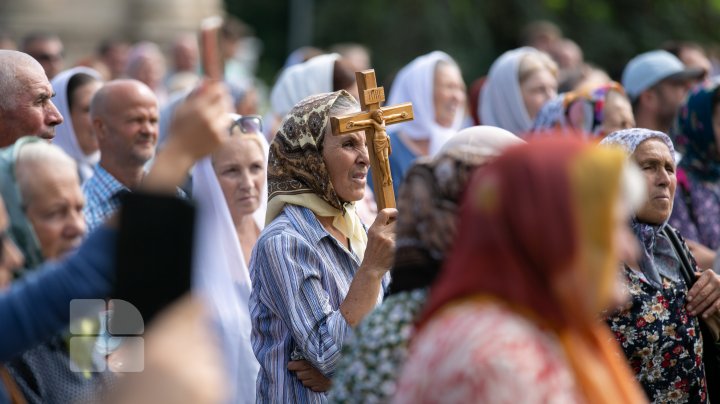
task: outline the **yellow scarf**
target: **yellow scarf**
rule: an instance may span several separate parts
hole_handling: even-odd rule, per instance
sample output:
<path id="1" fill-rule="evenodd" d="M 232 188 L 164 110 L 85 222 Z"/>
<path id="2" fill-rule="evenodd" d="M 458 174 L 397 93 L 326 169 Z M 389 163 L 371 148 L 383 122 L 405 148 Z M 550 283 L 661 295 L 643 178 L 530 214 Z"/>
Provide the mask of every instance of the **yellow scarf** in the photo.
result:
<path id="1" fill-rule="evenodd" d="M 329 217 L 333 217 L 333 226 L 345 236 L 349 239 L 352 251 L 358 256 L 362 262 L 367 244 L 367 234 L 359 217 L 356 212 L 354 203 L 345 203 L 342 211 L 333 207 L 318 196 L 310 193 L 292 195 L 288 194 L 275 196 L 268 203 L 266 217 L 266 226 L 280 214 L 286 204 L 298 205 L 310 209 L 316 216 Z"/>

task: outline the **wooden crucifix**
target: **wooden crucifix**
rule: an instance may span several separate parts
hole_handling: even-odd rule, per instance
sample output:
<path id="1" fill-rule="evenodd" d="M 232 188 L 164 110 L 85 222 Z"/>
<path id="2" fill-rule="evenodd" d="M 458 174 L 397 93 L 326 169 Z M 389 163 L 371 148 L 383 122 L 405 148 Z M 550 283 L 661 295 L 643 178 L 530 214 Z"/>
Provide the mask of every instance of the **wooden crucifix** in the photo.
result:
<path id="1" fill-rule="evenodd" d="M 411 102 L 390 106 L 381 107 L 380 103 L 385 101 L 384 87 L 377 87 L 375 71 L 372 69 L 356 72 L 356 79 L 362 112 L 335 117 L 331 117 L 331 124 L 334 135 L 345 134 L 361 130 L 365 131 L 371 165 L 374 191 L 378 210 L 396 207 L 393 185 L 389 164 L 390 146 L 390 140 L 385 129 L 386 125 L 412 120 L 414 116 Z"/>

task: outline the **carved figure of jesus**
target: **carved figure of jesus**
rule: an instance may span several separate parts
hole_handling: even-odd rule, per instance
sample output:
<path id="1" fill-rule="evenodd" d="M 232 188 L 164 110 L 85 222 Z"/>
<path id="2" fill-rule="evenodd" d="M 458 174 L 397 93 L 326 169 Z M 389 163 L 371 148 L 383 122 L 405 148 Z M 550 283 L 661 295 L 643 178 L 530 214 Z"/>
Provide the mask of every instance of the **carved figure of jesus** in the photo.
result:
<path id="1" fill-rule="evenodd" d="M 387 134 L 385 120 L 397 118 L 402 116 L 402 114 L 393 114 L 383 118 L 383 111 L 379 109 L 372 112 L 372 119 L 365 120 L 353 121 L 353 126 L 372 125 L 375 132 L 372 145 L 375 155 L 379 161 L 383 182 L 383 186 L 388 186 L 392 185 L 392 179 L 390 172 L 389 156 L 392 152 L 389 136 Z"/>

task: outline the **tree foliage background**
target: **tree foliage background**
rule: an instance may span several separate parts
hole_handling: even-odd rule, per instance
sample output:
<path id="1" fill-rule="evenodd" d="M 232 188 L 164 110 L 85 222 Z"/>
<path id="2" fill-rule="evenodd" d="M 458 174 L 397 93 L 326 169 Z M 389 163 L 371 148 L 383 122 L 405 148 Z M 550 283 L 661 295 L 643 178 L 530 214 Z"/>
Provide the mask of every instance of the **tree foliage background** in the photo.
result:
<path id="1" fill-rule="evenodd" d="M 520 32 L 526 23 L 540 19 L 552 21 L 562 29 L 564 36 L 575 40 L 584 51 L 585 59 L 606 69 L 612 77 L 618 79 L 626 62 L 635 54 L 658 47 L 666 40 L 693 40 L 712 47 L 720 36 L 720 0 L 361 0 L 303 0 L 311 5 L 312 19 L 307 21 L 313 34 L 309 44 L 323 48 L 339 42 L 359 42 L 371 49 L 372 64 L 381 82 L 417 56 L 437 49 L 447 52 L 457 60 L 468 83 L 486 73 L 492 61 L 504 51 L 520 45 Z M 291 0 L 226 0 L 227 11 L 252 26 L 264 45 L 258 75 L 271 84 L 288 54 L 288 32 Z"/>

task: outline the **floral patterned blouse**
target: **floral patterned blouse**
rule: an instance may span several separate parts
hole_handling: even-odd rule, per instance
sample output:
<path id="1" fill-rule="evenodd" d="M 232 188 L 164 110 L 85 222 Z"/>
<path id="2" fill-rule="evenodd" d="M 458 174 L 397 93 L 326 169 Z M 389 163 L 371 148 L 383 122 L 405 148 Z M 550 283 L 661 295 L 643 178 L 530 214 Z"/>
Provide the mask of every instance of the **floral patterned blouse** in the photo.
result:
<path id="1" fill-rule="evenodd" d="M 427 289 L 418 289 L 391 295 L 369 315 L 363 320 L 356 330 L 353 338 L 345 347 L 333 380 L 333 386 L 327 401 L 335 403 L 381 403 L 389 401 L 396 389 L 396 380 L 407 355 L 408 343 L 413 331 L 413 325 L 427 300 Z"/>
<path id="2" fill-rule="evenodd" d="M 408 358 L 399 377 L 394 403 L 491 403 L 495 404 L 514 403 L 532 404 L 537 403 L 580 403 L 584 402 L 557 336 L 501 304 L 470 300 L 447 308 L 437 314 L 413 339 Z"/>
<path id="3" fill-rule="evenodd" d="M 663 279 L 663 290 L 658 290 L 645 281 L 641 275 L 626 267 L 624 272 L 626 277 L 626 287 L 632 301 L 616 313 L 609 316 L 607 320 L 611 328 L 629 361 L 630 365 L 650 400 L 655 403 L 707 403 L 704 366 L 702 360 L 703 348 L 698 319 L 688 313 L 685 307 L 687 290 L 684 284 L 675 284 L 666 278 Z"/>

